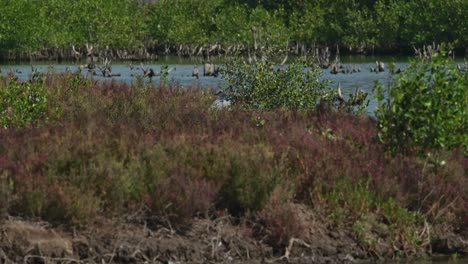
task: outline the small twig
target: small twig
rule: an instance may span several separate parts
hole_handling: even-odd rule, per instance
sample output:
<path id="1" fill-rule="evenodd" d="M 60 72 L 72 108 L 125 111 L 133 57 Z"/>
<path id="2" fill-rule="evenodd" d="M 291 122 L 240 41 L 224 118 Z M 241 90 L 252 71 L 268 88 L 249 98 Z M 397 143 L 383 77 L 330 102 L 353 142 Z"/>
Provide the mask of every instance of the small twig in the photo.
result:
<path id="1" fill-rule="evenodd" d="M 423 205 L 426 200 L 431 196 L 429 195 L 433 195 L 432 194 L 434 190 L 435 189 L 431 189 L 427 195 L 423 198 L 420 204 Z M 420 208 L 421 210 L 421 205 Z"/>
<path id="2" fill-rule="evenodd" d="M 42 259 L 46 263 L 50 261 L 60 262 L 75 263 L 82 263 L 80 260 L 68 258 L 54 258 L 45 256 L 37 255 L 26 255 L 23 260 L 24 263 L 28 263 L 28 260 L 31 258 L 38 258 Z"/>
<path id="3" fill-rule="evenodd" d="M 136 259 L 136 255 L 139 253 L 145 260 L 146 261 L 150 261 L 150 260 L 145 254 L 144 255 L 138 247 L 131 255 L 132 257 Z"/>
<path id="4" fill-rule="evenodd" d="M 438 201 L 434 203 L 431 207 L 431 208 L 423 215 L 427 217 L 428 216 L 440 205 L 440 203 L 444 197 L 444 195 L 441 195 L 441 196 Z"/>
<path id="5" fill-rule="evenodd" d="M 4 252 L 2 248 L 0 248 L 0 256 L 3 257 L 4 261 L 5 259 L 5 264 L 14 263 L 13 261 L 9 259 L 5 252 Z"/>
<path id="6" fill-rule="evenodd" d="M 110 256 L 110 260 L 106 263 L 106 262 L 102 257 L 101 260 L 102 264 L 105 264 L 112 263 L 113 260 L 115 256 L 115 253 L 116 247 L 114 247 L 113 253 L 104 254 L 103 257 L 105 257 Z"/>
<path id="7" fill-rule="evenodd" d="M 283 259 L 283 257 L 279 257 L 281 258 L 266 259 L 264 259 L 264 262 L 268 263 L 269 264 L 270 264 L 284 260 Z"/>
<path id="8" fill-rule="evenodd" d="M 214 237 L 214 238 L 211 239 L 212 255 L 212 257 L 214 260 L 215 252 L 217 245 L 213 242 L 218 239 Z"/>
<path id="9" fill-rule="evenodd" d="M 446 206 L 438 211 L 439 212 L 435 215 L 434 220 L 438 219 L 438 218 L 446 212 L 449 208 L 453 206 L 453 204 L 457 201 L 459 197 L 457 197 L 459 196 L 455 197 L 455 199 Z"/>
<path id="10" fill-rule="evenodd" d="M 311 246 L 304 241 L 300 239 L 295 238 L 291 238 L 287 247 L 286 246 L 286 250 L 285 254 L 279 259 L 285 259 L 283 258 L 289 259 L 290 253 L 295 242 L 298 243 L 299 243 L 308 248 L 311 248 Z"/>
<path id="11" fill-rule="evenodd" d="M 250 252 L 248 246 L 245 246 L 247 256 L 247 260 L 248 259 L 252 258 L 250 256 Z"/>

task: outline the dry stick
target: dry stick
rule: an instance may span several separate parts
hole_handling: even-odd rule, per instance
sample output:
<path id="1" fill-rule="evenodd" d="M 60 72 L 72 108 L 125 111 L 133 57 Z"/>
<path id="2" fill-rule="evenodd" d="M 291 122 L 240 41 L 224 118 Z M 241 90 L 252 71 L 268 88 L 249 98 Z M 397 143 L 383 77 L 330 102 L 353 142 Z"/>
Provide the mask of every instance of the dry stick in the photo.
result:
<path id="1" fill-rule="evenodd" d="M 164 211 L 165 217 L 165 219 L 170 229 L 171 236 L 172 235 L 174 235 L 176 233 L 172 226 L 171 222 L 170 221 L 167 213 L 165 212 Z"/>
<path id="2" fill-rule="evenodd" d="M 250 261 L 251 256 L 250 258 L 250 254 L 248 246 L 244 246 L 246 250 L 247 255 L 247 259 L 249 259 Z"/>
<path id="3" fill-rule="evenodd" d="M 218 245 L 217 241 L 218 239 L 217 237 L 213 237 L 211 240 L 212 251 L 212 255 L 211 253 L 213 260 L 215 256 L 215 252 L 217 248 L 217 243 Z M 214 242 L 215 240 L 216 242 L 216 243 Z"/>
<path id="4" fill-rule="evenodd" d="M 419 207 L 419 210 L 423 209 L 421 208 L 424 203 L 430 196 L 434 191 L 434 189 L 431 189 L 429 193 L 423 198 L 420 204 L 422 205 Z"/>
<path id="5" fill-rule="evenodd" d="M 440 203 L 444 197 L 444 195 L 441 195 L 441 196 L 438 201 L 434 203 L 431 207 L 424 215 L 426 217 L 428 217 L 432 212 L 433 211 L 434 211 L 437 206 L 441 204 Z"/>
<path id="6" fill-rule="evenodd" d="M 138 247 L 131 255 L 131 257 L 135 259 L 138 258 L 135 256 L 139 253 L 145 260 L 146 261 L 150 261 L 150 260 L 145 254 L 144 255 Z"/>
<path id="7" fill-rule="evenodd" d="M 3 257 L 4 261 L 5 259 L 5 264 L 14 263 L 13 261 L 9 259 L 5 252 L 4 252 L 2 248 L 0 248 L 0 257 Z"/>
<path id="8" fill-rule="evenodd" d="M 240 249 L 236 246 L 235 248 L 234 246 L 234 249 L 237 254 L 241 259 L 242 257 L 243 256 L 239 250 Z M 232 241 L 231 242 L 232 244 Z"/>
<path id="9" fill-rule="evenodd" d="M 459 196 L 456 196 L 454 200 L 445 207 L 439 210 L 438 212 L 434 218 L 434 220 L 436 220 L 451 207 L 452 207 L 454 203 L 458 200 Z"/>
<path id="10" fill-rule="evenodd" d="M 27 264 L 29 258 L 39 258 L 43 260 L 46 264 L 49 261 L 53 261 L 58 262 L 58 261 L 62 262 L 67 261 L 67 263 L 82 263 L 80 260 L 68 258 L 55 258 L 38 255 L 26 255 L 23 260 L 24 263 Z"/>
<path id="11" fill-rule="evenodd" d="M 104 256 L 108 255 L 106 256 L 111 256 L 111 257 L 108 263 L 112 263 L 114 258 L 116 254 L 117 246 L 119 242 L 118 242 L 120 235 L 121 237 L 121 233 L 120 230 L 117 234 L 117 241 L 114 246 L 114 248 L 112 252 L 112 253 L 104 255 Z M 102 260 L 101 258 L 101 262 L 104 264 L 106 264 L 106 263 L 103 258 Z"/>
<path id="12" fill-rule="evenodd" d="M 141 243 L 145 240 L 146 240 L 146 238 L 142 238 L 137 244 L 136 246 L 136 250 L 131 254 L 131 258 L 132 257 L 136 259 L 136 254 L 139 253 L 140 253 L 141 256 L 147 261 L 149 261 L 149 259 L 146 255 L 141 252 L 140 247 Z M 145 227 L 146 229 L 146 226 Z"/>
<path id="13" fill-rule="evenodd" d="M 430 245 L 430 227 L 426 220 L 425 222 L 424 220 L 424 227 L 420 234 L 419 235 L 419 239 L 422 240 L 424 235 L 427 234 L 426 239 L 426 240 L 423 244 L 423 246 L 427 246 Z"/>
<path id="14" fill-rule="evenodd" d="M 291 251 L 294 244 L 294 242 L 300 243 L 301 244 L 306 247 L 310 249 L 312 247 L 304 241 L 300 239 L 295 238 L 291 238 L 287 247 L 286 246 L 286 251 L 284 255 L 279 259 L 285 259 L 283 258 L 289 259 L 290 251 Z"/>
<path id="15" fill-rule="evenodd" d="M 171 237 L 175 234 L 172 231 L 164 227 L 162 227 L 158 229 L 154 234 L 156 236 L 160 235 L 162 236 Z M 167 234 L 163 234 L 164 231 Z"/>

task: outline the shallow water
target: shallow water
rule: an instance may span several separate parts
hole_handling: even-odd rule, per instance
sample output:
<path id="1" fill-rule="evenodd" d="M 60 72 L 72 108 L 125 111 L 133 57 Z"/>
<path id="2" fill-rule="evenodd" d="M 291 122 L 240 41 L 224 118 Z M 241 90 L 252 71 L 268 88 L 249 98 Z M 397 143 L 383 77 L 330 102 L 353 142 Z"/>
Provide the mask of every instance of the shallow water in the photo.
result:
<path id="1" fill-rule="evenodd" d="M 339 74 L 331 74 L 329 69 L 323 71 L 322 79 L 326 79 L 332 81 L 329 85 L 330 89 L 335 89 L 340 82 L 345 99 L 358 88 L 368 93 L 369 104 L 366 110 L 369 114 L 373 114 L 377 106 L 377 102 L 372 96 L 372 91 L 376 80 L 386 85 L 390 79 L 391 75 L 388 69 L 389 62 L 394 62 L 397 70 L 399 68 L 404 69 L 408 64 L 408 58 L 398 57 L 361 57 L 346 57 L 342 59 L 343 67 L 360 68 L 361 72 L 349 74 L 337 73 Z M 221 75 L 218 77 L 203 76 L 203 65 L 200 59 L 193 60 L 170 57 L 159 61 L 151 63 L 145 63 L 145 67 L 152 68 L 155 72 L 159 72 L 161 65 L 168 65 L 171 71 L 168 77 L 171 83 L 185 87 L 219 88 L 224 83 Z M 134 63 L 134 69 L 129 68 L 129 63 L 117 63 L 112 65 L 112 73 L 121 75 L 111 79 L 123 81 L 129 83 L 135 81 L 136 77 L 144 75 L 138 63 Z M 28 79 L 32 71 L 30 64 L 13 64 L 0 66 L 3 75 L 12 70 L 20 79 L 24 80 Z M 78 64 L 68 63 L 61 64 L 53 63 L 38 63 L 33 65 L 40 72 L 46 72 L 51 66 L 55 72 L 64 72 L 68 66 L 74 73 L 78 68 Z M 375 60 L 381 60 L 385 62 L 387 71 L 379 73 L 370 72 L 370 68 L 375 67 Z M 198 80 L 191 76 L 194 65 L 198 66 L 200 73 L 200 77 Z M 110 80 L 111 78 L 105 78 L 98 76 L 92 76 L 96 80 Z M 152 81 L 155 83 L 160 83 L 160 77 L 154 77 Z M 84 69 L 83 74 L 88 72 Z"/>

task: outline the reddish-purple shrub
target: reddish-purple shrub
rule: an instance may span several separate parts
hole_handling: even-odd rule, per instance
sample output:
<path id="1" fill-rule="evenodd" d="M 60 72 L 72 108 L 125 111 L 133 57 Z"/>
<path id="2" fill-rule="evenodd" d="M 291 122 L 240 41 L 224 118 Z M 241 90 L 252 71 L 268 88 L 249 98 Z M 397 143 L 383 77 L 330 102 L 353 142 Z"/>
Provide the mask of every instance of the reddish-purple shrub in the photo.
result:
<path id="1" fill-rule="evenodd" d="M 267 111 L 247 110 L 237 106 L 227 109 L 213 109 L 211 105 L 214 98 L 208 90 L 171 87 L 139 87 L 116 82 L 95 83 L 78 76 L 58 75 L 47 77 L 46 85 L 53 96 L 50 111 L 61 112 L 56 121 L 33 128 L 0 130 L 0 176 L 7 174 L 16 185 L 7 194 L 10 202 L 4 205 L 7 213 L 29 216 L 41 216 L 45 219 L 75 223 L 86 222 L 83 218 L 94 218 L 92 211 L 114 216 L 129 212 L 146 204 L 155 217 L 181 223 L 195 215 L 205 215 L 212 209 L 222 210 L 229 208 L 231 213 L 241 214 L 248 211 L 261 211 L 272 202 L 271 194 L 277 186 L 287 184 L 294 202 L 312 206 L 324 203 L 313 193 L 319 183 L 325 191 L 341 187 L 337 184 L 344 179 L 351 185 L 368 181 L 370 190 L 380 198 L 393 198 L 399 206 L 426 214 L 431 221 L 445 221 L 462 224 L 467 219 L 467 161 L 462 152 L 433 153 L 431 159 L 408 155 L 388 156 L 376 138 L 375 120 L 369 117 L 357 116 L 324 108 L 319 111 L 291 111 L 280 109 Z M 80 192 L 86 193 L 81 201 L 87 201 L 94 206 L 74 208 L 72 202 Z M 276 240 L 283 244 L 287 236 L 278 231 Z M 63 213 L 64 217 L 47 215 L 48 209 Z"/>

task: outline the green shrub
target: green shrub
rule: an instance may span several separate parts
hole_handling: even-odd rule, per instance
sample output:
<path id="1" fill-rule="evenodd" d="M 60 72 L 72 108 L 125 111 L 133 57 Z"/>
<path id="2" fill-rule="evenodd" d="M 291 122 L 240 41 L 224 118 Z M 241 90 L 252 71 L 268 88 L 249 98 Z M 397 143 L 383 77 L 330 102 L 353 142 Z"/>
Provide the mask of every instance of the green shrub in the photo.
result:
<path id="1" fill-rule="evenodd" d="M 280 107 L 291 109 L 308 109 L 316 107 L 320 98 L 327 93 L 326 88 L 327 81 L 320 81 L 321 71 L 318 67 L 307 67 L 305 63 L 297 62 L 284 66 L 275 66 L 274 62 L 262 59 L 252 64 L 248 64 L 240 61 L 233 61 L 227 64 L 224 73 L 227 84 L 224 88 L 225 95 L 235 103 L 243 103 L 250 107 L 262 109 L 272 109 Z"/>
<path id="2" fill-rule="evenodd" d="M 241 214 L 248 211 L 254 211 L 261 210 L 269 198 L 271 193 L 279 183 L 282 172 L 284 169 L 282 161 L 275 161 L 272 150 L 267 146 L 261 145 L 256 145 L 251 148 L 241 149 L 229 153 L 230 163 L 230 168 L 228 172 L 229 177 L 220 192 L 219 200 L 219 205 L 229 209 L 232 214 Z"/>
<path id="3" fill-rule="evenodd" d="M 46 118 L 48 107 L 48 100 L 43 82 L 33 83 L 21 82 L 14 78 L 8 82 L 5 86 L 0 87 L 0 126 L 4 128 L 15 127 L 22 127 L 31 124 L 37 124 L 39 120 Z"/>
<path id="4" fill-rule="evenodd" d="M 354 182 L 347 178 L 339 179 L 331 186 L 323 185 L 323 183 L 318 184 L 315 195 L 319 195 L 324 203 L 324 207 L 329 218 L 335 225 L 340 226 L 351 225 L 355 236 L 361 245 L 374 250 L 377 249 L 379 235 L 387 238 L 395 250 L 404 252 L 407 248 L 418 249 L 422 247 L 421 237 L 418 236 L 423 228 L 423 224 L 426 218 L 419 213 L 407 209 L 404 203 L 376 192 L 371 180 Z"/>
<path id="5" fill-rule="evenodd" d="M 96 216 L 101 206 L 99 197 L 96 196 L 92 190 L 83 190 L 82 188 L 63 182 L 56 183 L 49 186 L 48 195 L 46 199 L 46 204 L 42 211 L 42 218 L 56 224 L 70 223 L 76 225 L 84 225 L 91 222 Z"/>
<path id="6" fill-rule="evenodd" d="M 432 149 L 450 149 L 458 147 L 463 147 L 466 154 L 468 147 L 467 121 L 468 89 L 468 75 L 455 68 L 454 64 L 445 59 L 442 54 L 435 54 L 433 60 L 412 61 L 404 73 L 388 83 L 388 99 L 384 99 L 384 90 L 382 85 L 377 83 L 376 87 L 379 105 L 375 115 L 378 119 L 379 139 L 393 151 L 405 151 L 417 148 L 420 152 Z"/>

